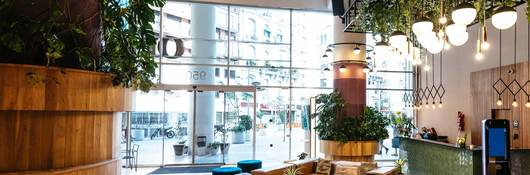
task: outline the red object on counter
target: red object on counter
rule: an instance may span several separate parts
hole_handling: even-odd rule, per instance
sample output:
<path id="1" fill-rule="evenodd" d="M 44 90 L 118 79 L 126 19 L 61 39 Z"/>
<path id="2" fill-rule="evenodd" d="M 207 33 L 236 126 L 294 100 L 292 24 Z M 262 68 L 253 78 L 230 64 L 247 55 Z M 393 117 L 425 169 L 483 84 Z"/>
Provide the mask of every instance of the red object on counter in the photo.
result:
<path id="1" fill-rule="evenodd" d="M 465 119 L 464 121 L 465 115 L 462 113 L 464 112 L 458 111 L 458 125 L 459 131 L 465 131 Z"/>

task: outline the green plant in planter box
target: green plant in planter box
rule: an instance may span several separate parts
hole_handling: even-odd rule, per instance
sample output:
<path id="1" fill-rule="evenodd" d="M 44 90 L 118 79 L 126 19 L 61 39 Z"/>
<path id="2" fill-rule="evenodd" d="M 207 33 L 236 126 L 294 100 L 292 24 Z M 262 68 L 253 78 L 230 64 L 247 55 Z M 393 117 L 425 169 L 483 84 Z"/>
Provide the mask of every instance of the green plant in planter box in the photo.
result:
<path id="1" fill-rule="evenodd" d="M 240 116 L 239 117 L 239 125 L 243 126 L 245 129 L 245 131 L 251 130 L 252 128 L 253 123 L 251 117 L 248 115 L 242 115 Z"/>
<path id="2" fill-rule="evenodd" d="M 155 72 L 157 65 L 154 59 L 152 51 L 156 43 L 156 37 L 151 25 L 154 21 L 154 12 L 151 8 L 162 7 L 166 0 L 91 0 L 81 1 L 71 0 L 59 1 L 37 0 L 20 1 L 12 0 L 3 0 L 0 4 L 0 43 L 1 63 L 27 64 L 74 68 L 114 74 L 113 85 L 121 85 L 125 87 L 135 87 L 146 92 L 153 84 L 152 79 L 156 76 Z"/>
<path id="3" fill-rule="evenodd" d="M 229 131 L 234 132 L 242 132 L 246 131 L 246 128 L 242 125 L 239 124 L 229 129 Z"/>
<path id="4" fill-rule="evenodd" d="M 334 92 L 329 94 L 321 94 L 316 97 L 317 108 L 316 115 L 318 118 L 315 129 L 322 140 L 331 140 L 343 142 L 352 141 L 364 141 L 375 140 L 379 141 L 389 137 L 386 128 L 390 123 L 389 119 L 382 114 L 382 113 L 371 107 L 365 107 L 360 116 L 354 117 L 345 117 L 342 110 L 345 107 L 346 103 L 339 92 Z"/>

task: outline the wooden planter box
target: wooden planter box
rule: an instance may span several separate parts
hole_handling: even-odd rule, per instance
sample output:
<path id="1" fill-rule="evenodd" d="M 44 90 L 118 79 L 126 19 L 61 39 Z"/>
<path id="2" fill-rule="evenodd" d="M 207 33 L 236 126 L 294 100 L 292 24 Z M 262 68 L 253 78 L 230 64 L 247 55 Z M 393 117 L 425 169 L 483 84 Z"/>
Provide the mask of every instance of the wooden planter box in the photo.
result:
<path id="1" fill-rule="evenodd" d="M 370 162 L 374 161 L 374 156 L 379 150 L 379 145 L 377 141 L 351 141 L 344 143 L 338 141 L 324 140 L 320 140 L 320 151 L 326 155 L 326 159 L 335 160 L 343 160 L 361 162 Z"/>
<path id="2" fill-rule="evenodd" d="M 119 150 L 121 131 L 121 116 L 118 112 L 130 110 L 130 102 L 132 91 L 125 88 L 112 86 L 112 76 L 108 74 L 72 69 L 49 68 L 41 66 L 9 64 L 0 64 L 0 137 L 3 142 L 0 146 L 0 173 L 19 174 L 107 174 L 112 175 L 120 173 Z"/>

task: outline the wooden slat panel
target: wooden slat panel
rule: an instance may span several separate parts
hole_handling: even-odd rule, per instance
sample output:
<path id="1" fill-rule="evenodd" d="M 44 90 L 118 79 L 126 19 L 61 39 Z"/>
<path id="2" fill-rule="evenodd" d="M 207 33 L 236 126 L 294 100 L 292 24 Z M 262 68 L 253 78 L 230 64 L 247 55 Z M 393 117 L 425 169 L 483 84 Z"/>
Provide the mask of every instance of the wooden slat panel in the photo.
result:
<path id="1" fill-rule="evenodd" d="M 515 68 L 513 65 L 502 66 L 501 68 L 494 68 L 471 73 L 471 87 L 473 112 L 466 120 L 468 126 L 470 126 L 471 132 L 472 144 L 481 145 L 481 122 L 482 120 L 491 118 L 491 109 L 505 109 L 509 111 L 500 112 L 498 117 L 508 119 L 512 122 L 515 120 L 519 121 L 520 125 L 518 130 L 515 130 L 511 125 L 512 137 L 511 143 L 513 149 L 530 149 L 530 109 L 525 107 L 527 98 L 522 91 L 516 97 L 519 107 L 512 107 L 512 103 L 514 98 L 512 94 L 508 91 L 504 92 L 501 96 L 503 102 L 503 106 L 497 106 L 496 103 L 498 96 L 492 87 L 493 83 L 499 79 L 499 74 L 508 85 L 515 77 L 522 86 L 529 78 L 528 75 L 528 63 L 524 62 L 516 65 L 516 70 L 515 74 L 507 74 L 508 70 Z M 517 133 L 520 135 L 518 140 L 513 140 L 513 133 Z M 530 93 L 530 84 L 524 88 Z"/>
<path id="2" fill-rule="evenodd" d="M 25 110 L 70 111 L 127 111 L 131 109 L 130 99 L 132 94 L 132 90 L 123 88 L 119 86 L 112 86 L 112 75 L 100 73 L 70 69 L 47 68 L 39 66 L 8 64 L 0 64 L 0 96 L 0 110 Z"/>
<path id="3" fill-rule="evenodd" d="M 72 111 L 68 112 L 50 111 L 0 111 L 0 137 L 5 140 L 0 147 L 0 172 L 9 172 L 39 170 L 66 168 L 85 165 L 113 159 L 112 156 L 113 151 L 119 142 L 113 136 L 116 131 L 114 127 L 116 115 L 112 112 L 78 112 Z"/>

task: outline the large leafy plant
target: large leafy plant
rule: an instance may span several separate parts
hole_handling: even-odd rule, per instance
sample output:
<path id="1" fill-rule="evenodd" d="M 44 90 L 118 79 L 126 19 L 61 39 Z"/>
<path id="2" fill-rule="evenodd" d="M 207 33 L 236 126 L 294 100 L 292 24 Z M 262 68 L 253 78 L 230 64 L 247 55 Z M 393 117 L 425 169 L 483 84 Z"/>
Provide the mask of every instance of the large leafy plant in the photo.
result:
<path id="1" fill-rule="evenodd" d="M 389 124 L 389 119 L 385 117 L 382 113 L 371 107 L 365 107 L 360 116 L 344 116 L 343 109 L 346 105 L 346 101 L 344 100 L 339 92 L 335 92 L 328 94 L 321 94 L 316 97 L 317 109 L 315 117 L 318 117 L 315 129 L 318 133 L 320 139 L 325 140 L 333 140 L 342 142 L 353 141 L 382 140 L 389 137 L 386 128 Z"/>
<path id="2" fill-rule="evenodd" d="M 113 81 L 114 85 L 121 85 L 127 87 L 134 87 L 147 91 L 153 84 L 152 80 L 156 75 L 155 71 L 157 66 L 152 51 L 156 43 L 156 37 L 151 25 L 154 21 L 154 12 L 151 8 L 161 7 L 166 0 L 96 0 L 78 1 L 72 0 L 58 1 L 36 0 L 26 1 L 0 0 L 0 43 L 1 63 L 27 64 L 76 68 L 94 71 L 111 73 L 115 75 Z"/>

